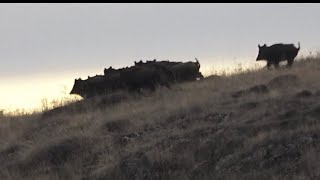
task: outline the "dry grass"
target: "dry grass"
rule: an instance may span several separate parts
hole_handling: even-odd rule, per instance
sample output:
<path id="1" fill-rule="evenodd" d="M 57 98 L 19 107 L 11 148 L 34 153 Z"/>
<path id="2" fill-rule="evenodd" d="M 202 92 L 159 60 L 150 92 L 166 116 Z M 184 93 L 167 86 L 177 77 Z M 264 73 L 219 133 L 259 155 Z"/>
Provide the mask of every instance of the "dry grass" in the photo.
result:
<path id="1" fill-rule="evenodd" d="M 320 98 L 320 56 L 304 57 L 294 63 L 292 69 L 269 70 L 256 68 L 248 69 L 239 68 L 235 73 L 221 72 L 219 77 L 212 76 L 200 81 L 175 85 L 170 89 L 160 88 L 152 94 L 132 95 L 121 92 L 88 100 L 67 102 L 58 100 L 54 106 L 43 100 L 43 111 L 30 114 L 0 115 L 0 179 L 175 179 L 315 179 L 319 178 Z"/>

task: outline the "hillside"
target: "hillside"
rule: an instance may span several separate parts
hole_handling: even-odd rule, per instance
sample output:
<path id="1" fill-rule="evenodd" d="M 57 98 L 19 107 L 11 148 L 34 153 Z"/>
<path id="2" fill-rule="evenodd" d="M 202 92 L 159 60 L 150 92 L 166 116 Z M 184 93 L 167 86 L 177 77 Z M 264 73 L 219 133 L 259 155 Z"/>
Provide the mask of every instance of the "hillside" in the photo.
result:
<path id="1" fill-rule="evenodd" d="M 0 179 L 150 179 L 171 179 L 175 180 L 196 179 L 320 179 L 320 56 L 300 59 L 294 63 L 291 69 L 282 68 L 278 70 L 260 70 L 240 71 L 232 75 L 211 76 L 199 81 L 175 85 L 171 89 L 159 88 L 154 94 L 132 95 L 120 92 L 105 96 L 81 101 L 41 113 L 21 116 L 0 116 Z"/>

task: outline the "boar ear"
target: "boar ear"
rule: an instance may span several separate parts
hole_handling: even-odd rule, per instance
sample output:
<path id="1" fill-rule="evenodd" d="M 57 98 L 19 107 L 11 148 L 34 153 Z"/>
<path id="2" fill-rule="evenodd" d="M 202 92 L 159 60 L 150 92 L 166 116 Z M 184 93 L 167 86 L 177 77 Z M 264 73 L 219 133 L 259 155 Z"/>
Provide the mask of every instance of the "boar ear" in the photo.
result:
<path id="1" fill-rule="evenodd" d="M 258 44 L 258 48 L 261 48 L 260 44 Z"/>

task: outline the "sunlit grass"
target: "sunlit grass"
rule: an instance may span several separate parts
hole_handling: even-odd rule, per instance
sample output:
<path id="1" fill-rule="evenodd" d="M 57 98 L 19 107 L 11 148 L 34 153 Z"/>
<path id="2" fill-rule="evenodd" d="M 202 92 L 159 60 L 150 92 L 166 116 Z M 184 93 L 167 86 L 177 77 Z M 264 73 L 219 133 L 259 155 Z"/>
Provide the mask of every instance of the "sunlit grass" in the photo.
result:
<path id="1" fill-rule="evenodd" d="M 13 101 L 18 102 L 22 105 L 26 106 L 26 108 L 14 106 L 14 107 L 2 109 L 0 107 L 0 114 L 11 115 L 9 116 L 17 115 L 15 116 L 29 115 L 35 113 L 40 113 L 54 108 L 63 106 L 82 99 L 80 96 L 74 95 L 70 95 L 69 92 L 73 84 L 69 84 L 74 81 L 72 79 L 67 81 L 69 82 L 68 86 L 58 87 L 60 86 L 56 85 L 55 90 L 55 97 L 53 95 L 41 98 L 36 102 L 35 99 L 29 99 L 32 98 L 36 98 L 40 91 L 43 95 L 42 91 L 46 91 L 48 89 L 35 88 L 31 96 L 29 93 L 30 98 L 25 100 L 32 100 L 32 102 L 19 102 L 19 99 L 12 99 Z M 212 75 L 227 76 L 233 75 L 239 73 L 257 70 L 262 67 L 256 64 L 250 66 L 239 63 L 237 64 L 226 68 L 220 67 L 211 67 L 209 66 L 201 69 L 205 77 Z M 52 89 L 55 85 L 53 84 L 47 87 Z M 35 83 L 39 84 L 42 83 L 38 81 Z M 59 84 L 56 80 L 54 83 Z M 20 93 L 15 91 L 12 93 Z M 19 89 L 16 86 L 15 89 Z M 52 95 L 52 90 L 50 92 Z M 29 90 L 27 93 L 31 91 Z M 30 104 L 29 106 L 26 104 Z"/>
<path id="2" fill-rule="evenodd" d="M 0 179 L 132 179 L 135 175 L 137 180 L 148 174 L 151 180 L 161 176 L 165 179 L 256 179 L 262 175 L 267 179 L 283 179 L 289 175 L 287 179 L 297 179 L 298 175 L 302 179 L 312 179 L 318 175 L 319 157 L 318 147 L 319 127 L 318 117 L 320 112 L 319 102 L 320 84 L 318 80 L 320 69 L 320 56 L 309 56 L 296 62 L 291 69 L 284 68 L 267 70 L 262 67 L 248 67 L 242 64 L 237 64 L 232 72 L 217 70 L 211 74 L 223 76 L 204 79 L 203 81 L 191 82 L 174 85 L 170 89 L 160 88 L 153 94 L 132 95 L 125 92 L 72 103 L 80 99 L 73 99 L 66 93 L 57 98 L 44 98 L 40 103 L 39 114 L 24 115 L 21 111 L 16 112 L 12 118 L 0 113 L 0 124 Z M 273 88 L 269 82 L 286 74 L 291 74 L 298 79 L 296 85 L 283 81 L 283 86 Z M 266 85 L 269 90 L 263 94 L 248 90 L 259 85 Z M 302 90 L 308 90 L 312 95 L 301 98 L 296 96 Z M 239 91 L 246 93 L 237 98 L 233 98 L 232 94 Z M 51 111 L 48 109 L 64 106 Z M 287 168 L 291 169 L 288 175 Z M 251 173 L 252 169 L 257 174 Z"/>
<path id="3" fill-rule="evenodd" d="M 5 109 L 0 109 L 0 117 L 1 115 L 12 116 L 19 116 L 30 115 L 40 113 L 54 108 L 61 107 L 80 100 L 83 99 L 79 96 L 75 95 L 67 95 L 53 98 L 42 98 L 39 103 L 40 104 L 38 107 L 32 108 L 25 108 Z"/>
<path id="4" fill-rule="evenodd" d="M 29 77 L 17 77 L 9 79 L 0 79 L 1 86 L 0 87 L 0 110 L 3 114 L 18 115 L 26 114 L 30 114 L 43 111 L 43 110 L 52 108 L 72 101 L 82 99 L 77 96 L 69 95 L 71 89 L 74 81 L 70 76 L 62 77 L 40 76 L 31 76 Z"/>
<path id="5" fill-rule="evenodd" d="M 20 102 L 20 104 L 31 104 L 26 108 L 21 107 L 1 108 L 0 106 L 0 115 L 26 115 L 36 113 L 38 113 L 58 107 L 60 107 L 68 104 L 83 99 L 79 96 L 75 95 L 70 95 L 69 92 L 73 84 L 73 79 L 64 80 L 63 84 L 69 84 L 62 87 L 57 85 L 56 84 L 54 96 L 53 95 L 45 97 L 39 98 L 37 102 L 33 100 L 33 103 L 29 102 Z M 230 76 L 234 76 L 238 74 L 244 73 L 255 72 L 265 68 L 265 62 L 256 63 L 252 64 L 248 63 L 236 63 L 232 65 L 226 66 L 215 66 L 211 65 L 205 66 L 201 66 L 200 70 L 205 77 L 208 77 L 212 75 L 224 76 L 225 77 Z M 320 52 L 314 53 L 310 53 L 306 56 L 301 55 L 296 63 L 299 63 L 299 61 L 306 61 L 316 59 L 320 57 Z M 40 94 L 41 91 L 46 91 L 46 89 L 41 89 L 35 88 L 32 97 L 36 97 L 35 93 L 36 94 Z M 55 81 L 50 86 L 51 90 L 54 85 L 54 83 L 59 84 L 59 82 Z M 13 93 L 20 93 L 17 91 L 13 91 Z M 15 101 L 19 102 L 19 99 L 15 99 Z M 35 82 L 39 84 L 39 81 Z M 287 62 L 283 62 L 284 64 Z M 3 96 L 6 97 L 6 95 Z"/>

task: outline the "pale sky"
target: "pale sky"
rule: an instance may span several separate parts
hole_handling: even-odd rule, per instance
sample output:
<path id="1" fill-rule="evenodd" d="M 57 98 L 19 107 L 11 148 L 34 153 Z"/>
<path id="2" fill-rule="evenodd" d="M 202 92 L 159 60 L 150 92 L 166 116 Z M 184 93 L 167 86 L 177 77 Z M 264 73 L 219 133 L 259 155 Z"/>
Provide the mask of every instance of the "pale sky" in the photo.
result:
<path id="1" fill-rule="evenodd" d="M 111 66 L 115 67 L 132 66 L 134 61 L 150 59 L 180 61 L 193 61 L 196 56 L 199 60 L 204 74 L 212 70 L 227 67 L 231 67 L 239 63 L 246 65 L 264 65 L 265 62 L 254 62 L 258 52 L 257 44 L 293 43 L 297 46 L 299 40 L 301 44 L 301 51 L 299 55 L 306 55 L 310 52 L 317 52 L 320 47 L 320 4 L 262 4 L 257 4 L 0 4 L 0 109 L 35 108 L 39 106 L 42 98 L 56 98 L 70 92 L 75 78 L 91 76 L 103 73 L 103 68 Z"/>

